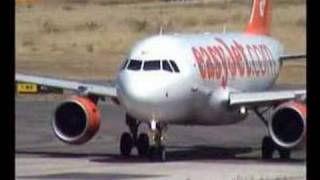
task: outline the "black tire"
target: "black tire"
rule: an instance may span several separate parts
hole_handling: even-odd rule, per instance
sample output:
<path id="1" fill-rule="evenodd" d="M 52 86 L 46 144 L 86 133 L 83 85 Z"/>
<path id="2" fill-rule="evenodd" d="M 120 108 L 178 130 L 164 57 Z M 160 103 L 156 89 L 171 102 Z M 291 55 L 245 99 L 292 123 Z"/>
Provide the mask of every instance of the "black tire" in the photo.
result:
<path id="1" fill-rule="evenodd" d="M 130 156 L 131 151 L 133 146 L 133 140 L 131 136 L 128 132 L 126 132 L 122 134 L 120 141 L 120 149 L 121 155 L 126 156 Z"/>
<path id="2" fill-rule="evenodd" d="M 152 161 L 165 161 L 166 159 L 166 152 L 165 147 L 161 146 L 158 147 L 152 146 L 150 147 L 149 156 L 151 160 Z"/>
<path id="3" fill-rule="evenodd" d="M 137 148 L 139 156 L 144 157 L 147 155 L 148 155 L 149 149 L 150 148 L 149 143 L 149 138 L 147 134 L 145 133 L 141 133 L 139 136 L 137 143 Z"/>
<path id="4" fill-rule="evenodd" d="M 162 161 L 166 161 L 166 150 L 164 146 L 160 146 L 159 149 L 159 160 Z"/>
<path id="5" fill-rule="evenodd" d="M 288 149 L 279 149 L 279 151 L 280 159 L 285 160 L 289 160 L 291 155 L 291 151 Z"/>
<path id="6" fill-rule="evenodd" d="M 273 140 L 272 141 L 271 137 L 267 136 L 263 138 L 262 145 L 262 159 L 269 160 L 273 158 L 273 154 L 275 149 L 275 146 Z"/>
<path id="7" fill-rule="evenodd" d="M 155 154 L 156 148 L 154 146 L 150 146 L 149 150 L 149 154 L 148 155 L 150 160 L 153 161 L 156 159 Z"/>

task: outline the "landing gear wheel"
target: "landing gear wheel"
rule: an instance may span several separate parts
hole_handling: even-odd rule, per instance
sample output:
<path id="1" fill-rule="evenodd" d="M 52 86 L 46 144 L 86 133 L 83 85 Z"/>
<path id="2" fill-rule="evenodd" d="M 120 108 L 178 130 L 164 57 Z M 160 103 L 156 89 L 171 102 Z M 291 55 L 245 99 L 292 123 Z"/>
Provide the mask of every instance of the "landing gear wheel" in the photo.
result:
<path id="1" fill-rule="evenodd" d="M 137 148 L 139 156 L 142 156 L 143 157 L 147 155 L 149 150 L 149 138 L 147 134 L 145 133 L 141 133 L 139 136 L 137 143 Z"/>
<path id="2" fill-rule="evenodd" d="M 149 155 L 151 160 L 154 161 L 165 161 L 166 159 L 166 151 L 164 146 L 161 146 L 157 147 L 154 146 L 150 147 L 150 150 Z"/>
<path id="3" fill-rule="evenodd" d="M 285 160 L 286 160 L 290 159 L 291 151 L 288 149 L 279 149 L 279 151 L 280 159 Z"/>
<path id="4" fill-rule="evenodd" d="M 128 132 L 126 132 L 122 134 L 120 141 L 120 147 L 121 155 L 126 156 L 130 156 L 131 151 L 133 146 L 133 140 L 131 136 Z"/>
<path id="5" fill-rule="evenodd" d="M 271 137 L 267 136 L 263 138 L 262 145 L 262 158 L 268 160 L 273 158 L 273 153 L 275 149 L 275 146 L 273 140 L 272 141 Z"/>

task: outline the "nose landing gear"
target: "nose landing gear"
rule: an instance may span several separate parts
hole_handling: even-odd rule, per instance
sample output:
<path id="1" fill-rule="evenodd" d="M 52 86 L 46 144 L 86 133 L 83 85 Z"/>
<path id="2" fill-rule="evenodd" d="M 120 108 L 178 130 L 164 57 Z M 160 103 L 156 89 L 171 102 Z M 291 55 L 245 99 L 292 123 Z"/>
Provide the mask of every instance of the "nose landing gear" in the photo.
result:
<path id="1" fill-rule="evenodd" d="M 126 156 L 130 156 L 132 149 L 132 148 L 136 147 L 138 151 L 139 156 L 146 156 L 148 152 L 149 148 L 149 139 L 147 134 L 145 133 L 141 133 L 138 138 L 138 128 L 140 124 L 137 120 L 126 114 L 126 124 L 128 125 L 130 132 L 124 132 L 121 137 L 120 142 L 120 149 L 121 155 Z"/>
<path id="2" fill-rule="evenodd" d="M 150 145 L 149 147 L 149 138 L 147 134 L 145 133 L 141 133 L 139 136 L 137 143 L 137 148 L 139 156 L 144 157 L 146 157 L 148 154 Z"/>
<path id="3" fill-rule="evenodd" d="M 164 135 L 167 128 L 166 124 L 156 123 L 155 121 L 151 121 L 150 128 L 152 135 L 152 143 L 150 147 L 149 158 L 153 161 L 165 161 L 166 159 L 166 150 L 164 145 Z"/>
<path id="4" fill-rule="evenodd" d="M 121 137 L 120 142 L 120 149 L 121 155 L 125 156 L 126 157 L 130 156 L 132 149 L 132 148 L 136 147 L 138 152 L 138 155 L 142 157 L 148 157 L 153 161 L 164 161 L 166 158 L 166 153 L 164 145 L 163 147 L 164 135 L 163 137 L 164 132 L 167 128 L 166 125 L 158 123 L 155 121 L 151 121 L 149 125 L 150 131 L 150 139 L 149 136 L 145 133 L 141 133 L 138 137 L 138 128 L 140 124 L 137 120 L 128 115 L 126 115 L 126 124 L 128 125 L 130 132 L 124 132 Z"/>
<path id="5" fill-rule="evenodd" d="M 120 149 L 121 155 L 126 156 L 130 156 L 132 148 L 133 148 L 133 144 L 134 145 L 132 136 L 127 132 L 124 132 L 121 137 L 120 144 Z"/>

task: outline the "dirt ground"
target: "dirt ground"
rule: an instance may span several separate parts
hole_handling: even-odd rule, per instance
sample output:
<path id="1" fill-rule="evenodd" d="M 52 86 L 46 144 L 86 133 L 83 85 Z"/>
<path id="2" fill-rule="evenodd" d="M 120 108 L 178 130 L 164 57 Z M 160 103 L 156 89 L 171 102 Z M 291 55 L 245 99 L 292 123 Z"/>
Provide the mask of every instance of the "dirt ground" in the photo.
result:
<path id="1" fill-rule="evenodd" d="M 19 72 L 77 79 L 113 79 L 118 66 L 125 55 L 137 40 L 158 33 L 161 25 L 165 32 L 177 32 L 181 33 L 192 32 L 222 32 L 225 26 L 227 31 L 243 31 L 249 18 L 251 0 L 203 0 L 199 3 L 166 2 L 154 0 L 103 0 L 39 0 L 32 4 L 16 4 L 16 71 Z M 273 0 L 272 23 L 271 35 L 281 41 L 284 45 L 287 53 L 306 52 L 306 9 L 304 0 Z M 306 63 L 302 61 L 286 63 L 279 77 L 278 83 L 306 84 Z"/>

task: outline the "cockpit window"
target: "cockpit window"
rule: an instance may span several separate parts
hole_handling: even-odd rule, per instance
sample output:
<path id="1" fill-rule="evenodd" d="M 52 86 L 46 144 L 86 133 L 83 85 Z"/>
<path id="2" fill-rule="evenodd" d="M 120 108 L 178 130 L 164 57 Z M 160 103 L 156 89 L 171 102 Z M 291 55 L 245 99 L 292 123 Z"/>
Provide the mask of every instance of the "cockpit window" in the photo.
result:
<path id="1" fill-rule="evenodd" d="M 142 61 L 136 60 L 130 60 L 130 62 L 127 68 L 127 69 L 132 70 L 140 70 L 142 63 Z"/>
<path id="2" fill-rule="evenodd" d="M 170 63 L 173 68 L 175 72 L 180 72 L 178 67 L 174 61 L 170 60 Z"/>
<path id="3" fill-rule="evenodd" d="M 128 59 L 127 58 L 123 64 L 122 63 L 121 70 L 125 69 L 128 63 Z"/>
<path id="4" fill-rule="evenodd" d="M 173 71 L 170 66 L 167 60 L 163 60 L 165 61 L 162 61 L 162 69 L 165 71 L 173 72 Z"/>
<path id="5" fill-rule="evenodd" d="M 145 61 L 144 63 L 143 70 L 149 71 L 150 70 L 160 70 L 160 61 L 158 60 L 154 60 L 156 61 Z"/>
<path id="6" fill-rule="evenodd" d="M 126 68 L 130 70 L 135 70 L 137 71 L 141 69 L 141 66 L 143 66 L 143 70 L 145 71 L 160 70 L 162 69 L 163 71 L 174 72 L 179 73 L 180 71 L 176 63 L 172 60 L 150 60 L 144 61 L 132 59 L 127 59 L 123 64 L 121 67 L 121 69 L 125 69 Z M 162 63 L 162 67 L 161 69 L 161 65 Z"/>

